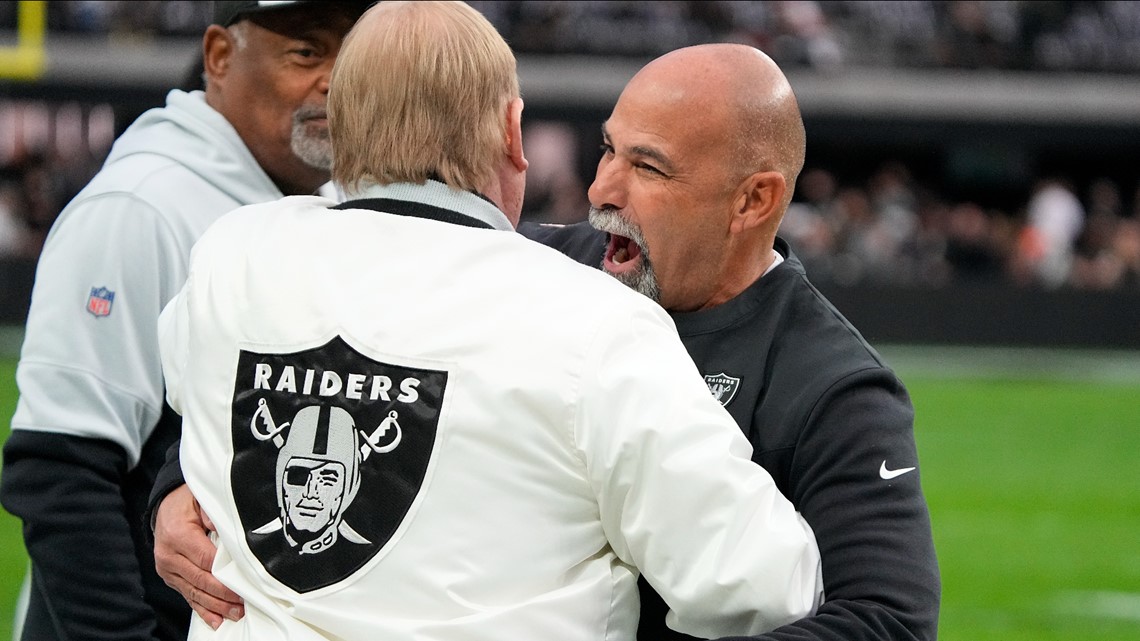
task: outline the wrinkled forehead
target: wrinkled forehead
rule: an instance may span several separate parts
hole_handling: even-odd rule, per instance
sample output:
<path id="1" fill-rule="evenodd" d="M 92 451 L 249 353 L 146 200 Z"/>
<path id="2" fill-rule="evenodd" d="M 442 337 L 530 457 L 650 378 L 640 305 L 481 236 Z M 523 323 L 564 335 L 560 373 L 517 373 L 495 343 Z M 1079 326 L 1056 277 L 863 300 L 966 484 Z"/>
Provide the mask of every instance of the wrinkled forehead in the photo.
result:
<path id="1" fill-rule="evenodd" d="M 726 135 L 726 110 L 723 101 L 680 84 L 646 81 L 635 78 L 621 95 L 603 129 L 611 138 L 611 145 L 646 147 L 666 156 L 675 162 L 694 154 L 699 155 L 722 144 Z"/>

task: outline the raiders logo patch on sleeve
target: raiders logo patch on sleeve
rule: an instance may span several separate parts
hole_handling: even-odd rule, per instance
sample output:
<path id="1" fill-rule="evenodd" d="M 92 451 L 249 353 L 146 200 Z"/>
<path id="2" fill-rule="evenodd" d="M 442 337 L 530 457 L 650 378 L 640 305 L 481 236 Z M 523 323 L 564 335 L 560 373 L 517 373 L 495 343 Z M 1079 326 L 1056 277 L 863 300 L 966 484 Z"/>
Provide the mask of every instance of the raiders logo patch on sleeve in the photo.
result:
<path id="1" fill-rule="evenodd" d="M 433 452 L 447 380 L 447 372 L 394 365 L 369 359 L 339 337 L 320 347 L 290 354 L 263 354 L 242 350 L 239 358 L 232 409 L 233 462 L 230 470 L 234 499 L 249 548 L 273 578 L 302 594 L 343 581 L 362 567 L 382 549 L 403 522 L 422 486 Z"/>

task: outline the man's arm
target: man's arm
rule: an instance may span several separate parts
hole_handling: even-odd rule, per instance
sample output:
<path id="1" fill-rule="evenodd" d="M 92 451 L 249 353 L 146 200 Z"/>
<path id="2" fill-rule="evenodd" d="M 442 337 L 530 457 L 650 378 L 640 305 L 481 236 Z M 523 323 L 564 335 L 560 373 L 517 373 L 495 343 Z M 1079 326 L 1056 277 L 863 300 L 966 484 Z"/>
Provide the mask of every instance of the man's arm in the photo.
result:
<path id="1" fill-rule="evenodd" d="M 212 629 L 217 629 L 223 618 L 241 618 L 242 610 L 238 596 L 223 586 L 210 572 L 217 551 L 207 535 L 214 528 L 184 483 L 180 462 L 180 441 L 172 444 L 166 451 L 166 458 L 155 479 L 147 505 L 148 522 L 154 525 L 154 553 L 156 570 L 167 584 L 181 595 Z M 187 295 L 194 286 L 194 275 L 188 275 L 180 292 L 171 299 L 160 314 L 157 325 L 159 349 L 161 356 L 166 402 L 173 412 L 180 414 L 185 370 L 190 350 L 186 332 L 177 331 L 187 323 Z"/>
<path id="2" fill-rule="evenodd" d="M 213 576 L 210 571 L 217 550 L 207 535 L 215 528 L 200 508 L 186 484 L 180 484 L 168 492 L 162 491 L 152 496 L 152 507 L 157 498 L 157 507 L 154 513 L 155 565 L 158 573 L 170 587 L 178 591 L 194 610 L 211 628 L 216 629 L 224 619 L 237 620 L 244 616 L 244 605 L 242 599 Z M 172 465 L 178 469 L 178 444 L 170 448 L 174 459 L 168 459 L 164 472 Z M 155 486 L 164 490 L 170 485 Z"/>
<path id="3" fill-rule="evenodd" d="M 49 617 L 59 639 L 156 640 L 155 613 L 144 601 L 139 566 L 131 536 L 121 487 L 127 472 L 127 457 L 120 447 L 107 441 L 16 429 L 4 446 L 4 471 L 0 485 L 4 507 L 23 521 L 24 542 L 32 562 L 33 585 L 46 602 Z"/>
<path id="4" fill-rule="evenodd" d="M 933 641 L 936 637 L 940 595 L 940 579 L 933 546 L 928 512 L 919 482 L 910 403 L 900 383 L 887 370 L 877 369 L 854 374 L 831 388 L 807 418 L 789 470 L 778 479 L 815 532 L 822 555 L 825 600 L 816 614 L 755 637 L 726 637 L 719 641 L 801 641 L 842 639 L 846 641 Z M 656 641 L 693 639 L 662 626 L 667 608 L 657 594 L 642 581 L 643 618 L 639 638 Z M 773 464 L 758 452 L 759 463 Z M 910 466 L 917 469 L 898 474 Z"/>
<path id="5" fill-rule="evenodd" d="M 795 505 L 814 529 L 821 552 L 826 600 L 815 615 L 782 627 L 757 639 L 786 641 L 812 639 L 931 641 L 936 638 L 941 586 L 927 505 L 920 484 L 920 468 L 913 435 L 913 412 L 903 385 L 886 369 L 875 369 L 853 374 L 832 387 L 809 416 L 796 451 L 789 478 L 789 492 Z"/>
<path id="6" fill-rule="evenodd" d="M 820 592 L 818 551 L 811 532 L 765 471 L 750 460 L 751 447 L 727 412 L 711 395 L 669 323 L 645 322 L 648 315 L 623 312 L 621 317 L 603 319 L 605 328 L 586 362 L 574 433 L 598 496 L 603 527 L 617 556 L 637 569 L 659 591 L 673 610 L 669 624 L 689 633 L 707 636 L 767 631 L 814 612 Z"/>

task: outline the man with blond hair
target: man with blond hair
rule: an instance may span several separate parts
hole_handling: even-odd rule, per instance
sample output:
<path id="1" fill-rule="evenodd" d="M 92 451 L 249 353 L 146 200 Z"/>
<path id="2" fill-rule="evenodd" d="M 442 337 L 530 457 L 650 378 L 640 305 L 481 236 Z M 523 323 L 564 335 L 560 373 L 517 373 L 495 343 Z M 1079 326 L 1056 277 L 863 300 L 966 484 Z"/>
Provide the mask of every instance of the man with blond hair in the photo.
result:
<path id="1" fill-rule="evenodd" d="M 705 637 L 761 633 L 812 613 L 820 598 L 819 558 L 811 531 L 761 468 L 751 463 L 747 441 L 697 373 L 662 308 L 611 278 L 512 233 L 519 220 L 527 165 L 521 141 L 521 107 L 513 54 L 494 28 L 473 8 L 458 2 L 386 2 L 369 9 L 346 39 L 332 75 L 328 104 L 334 179 L 346 189 L 347 203 L 302 196 L 237 209 L 214 224 L 194 247 L 186 285 L 161 314 L 158 330 L 168 401 L 184 418 L 181 462 L 186 482 L 216 530 L 215 575 L 245 601 L 245 616 L 211 629 L 195 617 L 190 638 L 393 639 L 631 639 L 637 628 L 637 579 L 642 575 L 670 604 L 675 629 Z"/>

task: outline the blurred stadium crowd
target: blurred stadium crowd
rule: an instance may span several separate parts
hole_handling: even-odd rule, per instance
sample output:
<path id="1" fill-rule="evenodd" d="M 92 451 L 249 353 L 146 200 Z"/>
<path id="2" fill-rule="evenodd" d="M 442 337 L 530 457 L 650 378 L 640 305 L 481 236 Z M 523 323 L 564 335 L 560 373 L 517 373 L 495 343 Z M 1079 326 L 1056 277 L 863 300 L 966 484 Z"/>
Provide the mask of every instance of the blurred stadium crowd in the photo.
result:
<path id="1" fill-rule="evenodd" d="M 783 67 L 895 66 L 1129 72 L 1140 70 L 1140 3 L 1130 0 L 1087 2 L 1056 0 L 955 1 L 937 0 L 792 0 L 761 2 L 714 0 L 678 1 L 474 0 L 470 3 L 486 15 L 519 53 L 570 53 L 651 57 L 682 46 L 711 41 L 749 42 L 769 53 Z M 54 32 L 149 34 L 169 36 L 198 36 L 209 21 L 212 3 L 193 0 L 49 1 L 48 6 L 49 29 Z M 15 2 L 0 3 L 0 29 L 15 25 Z"/>
<path id="2" fill-rule="evenodd" d="M 579 54 L 648 58 L 688 44 L 717 41 L 748 42 L 766 51 L 787 70 L 808 69 L 829 72 L 853 68 L 985 69 L 1017 71 L 1135 74 L 1140 71 L 1140 2 L 866 0 L 747 2 L 475 1 L 470 3 L 488 16 L 520 54 Z M 885 162 L 867 178 L 842 175 L 812 165 L 810 157 L 782 230 L 815 279 L 840 284 L 938 286 L 957 281 L 1003 281 L 1027 287 L 1140 288 L 1140 186 L 1104 177 L 1073 184 L 1064 176 L 1038 176 L 1023 203 L 1001 208 L 955 199 L 934 183 L 918 180 L 903 162 Z M 71 153 L 0 145 L 0 254 L 33 257 L 57 212 L 95 171 L 112 138 L 108 125 L 86 123 L 83 130 L 92 153 Z M 211 18 L 211 2 L 175 1 L 48 2 L 49 31 L 61 33 L 197 37 Z M 578 147 L 566 129 L 536 126 L 527 138 L 536 188 L 528 188 L 527 217 L 565 222 L 585 218 L 585 192 L 592 176 L 556 150 Z M 15 25 L 14 2 L 0 4 L 0 30 Z"/>

